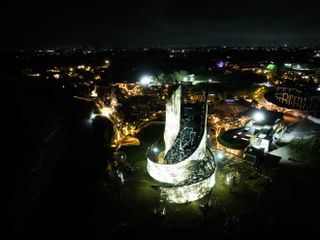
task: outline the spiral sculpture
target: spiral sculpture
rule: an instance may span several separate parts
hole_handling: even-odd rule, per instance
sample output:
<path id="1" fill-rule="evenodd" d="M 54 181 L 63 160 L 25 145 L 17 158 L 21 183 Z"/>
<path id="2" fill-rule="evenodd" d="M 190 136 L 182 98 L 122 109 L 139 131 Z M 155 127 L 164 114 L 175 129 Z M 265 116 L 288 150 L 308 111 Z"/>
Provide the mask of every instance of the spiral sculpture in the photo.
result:
<path id="1" fill-rule="evenodd" d="M 161 193 L 167 200 L 177 203 L 182 203 L 194 201 L 203 197 L 211 191 L 215 183 L 215 175 L 216 165 L 213 156 L 210 151 L 206 146 L 207 136 L 207 90 L 198 95 L 192 94 L 193 86 L 189 84 L 181 84 L 166 104 L 166 120 L 164 136 L 164 147 L 152 145 L 147 149 L 147 170 L 151 177 L 158 181 L 163 183 L 161 187 Z"/>

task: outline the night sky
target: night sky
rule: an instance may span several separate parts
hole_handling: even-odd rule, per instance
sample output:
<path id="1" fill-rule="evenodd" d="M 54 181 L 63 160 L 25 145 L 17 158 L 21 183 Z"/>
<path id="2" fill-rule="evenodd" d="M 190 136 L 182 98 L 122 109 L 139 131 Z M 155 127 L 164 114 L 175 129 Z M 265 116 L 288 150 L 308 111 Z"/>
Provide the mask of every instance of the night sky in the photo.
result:
<path id="1" fill-rule="evenodd" d="M 257 45 L 282 46 L 286 44 L 290 46 L 305 45 L 320 46 L 320 20 L 319 9 L 315 0 L 292 1 L 284 0 L 255 1 L 251 0 L 207 1 L 195 0 L 191 2 L 185 1 L 151 0 L 147 1 L 129 1 L 118 0 L 96 2 L 87 0 L 86 4 L 79 1 L 73 3 L 59 2 L 49 2 L 45 1 L 41 4 L 28 1 L 24 3 L 2 3 L 1 12 L 1 27 L 6 46 L 15 47 L 50 47 L 77 46 L 124 47 L 141 47 L 204 46 L 239 45 L 246 46 Z"/>

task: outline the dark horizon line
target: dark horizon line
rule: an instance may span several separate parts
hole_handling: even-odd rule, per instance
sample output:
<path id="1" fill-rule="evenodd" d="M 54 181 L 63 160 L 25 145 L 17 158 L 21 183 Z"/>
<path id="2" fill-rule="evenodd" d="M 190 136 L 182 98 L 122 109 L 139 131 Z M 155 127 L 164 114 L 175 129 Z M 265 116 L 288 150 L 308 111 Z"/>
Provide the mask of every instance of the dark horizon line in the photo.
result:
<path id="1" fill-rule="evenodd" d="M 237 45 L 188 45 L 154 46 L 129 46 L 131 47 L 123 46 L 109 46 L 87 45 L 51 46 L 41 47 L 36 46 L 32 47 L 20 47 L 4 48 L 0 48 L 0 51 L 4 52 L 7 51 L 21 51 L 26 50 L 24 51 L 35 50 L 59 50 L 84 49 L 102 50 L 115 49 L 133 49 L 131 50 L 138 49 L 182 49 L 186 48 L 189 49 L 204 49 L 217 48 L 221 49 L 240 48 L 283 48 L 281 49 L 290 48 L 288 49 L 297 48 L 311 48 L 315 49 L 320 48 L 320 44 L 318 45 L 261 45 L 250 45 L 241 44 Z"/>

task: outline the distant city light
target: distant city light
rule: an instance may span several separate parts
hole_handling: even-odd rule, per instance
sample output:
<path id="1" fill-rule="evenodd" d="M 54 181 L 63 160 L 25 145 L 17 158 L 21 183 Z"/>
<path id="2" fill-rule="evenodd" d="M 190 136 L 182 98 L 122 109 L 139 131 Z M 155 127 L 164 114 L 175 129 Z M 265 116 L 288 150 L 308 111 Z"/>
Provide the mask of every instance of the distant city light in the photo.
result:
<path id="1" fill-rule="evenodd" d="M 267 69 L 271 71 L 275 70 L 276 69 L 276 65 L 272 63 L 270 64 L 268 64 Z"/>
<path id="2" fill-rule="evenodd" d="M 97 97 L 98 95 L 95 89 L 92 91 L 91 92 L 91 97 Z"/>
<path id="3" fill-rule="evenodd" d="M 219 68 L 223 68 L 225 64 L 226 63 L 222 61 L 218 61 L 220 62 L 217 62 L 217 67 Z"/>
<path id="4" fill-rule="evenodd" d="M 60 74 L 54 74 L 53 76 L 55 79 L 59 79 L 60 78 Z"/>
<path id="5" fill-rule="evenodd" d="M 109 60 L 105 60 L 105 64 L 107 64 L 107 65 L 111 62 Z"/>
<path id="6" fill-rule="evenodd" d="M 143 76 L 140 80 L 140 83 L 143 85 L 148 85 L 152 82 L 152 78 L 153 77 L 147 75 Z"/>
<path id="7" fill-rule="evenodd" d="M 259 112 L 255 112 L 252 117 L 254 121 L 259 122 L 264 120 L 265 118 L 264 114 L 262 112 L 258 111 Z"/>
<path id="8" fill-rule="evenodd" d="M 299 64 L 295 64 L 293 67 L 293 69 L 298 69 L 298 70 L 302 69 L 302 66 Z"/>
<path id="9" fill-rule="evenodd" d="M 225 99 L 225 102 L 232 103 L 233 103 L 237 100 L 233 99 Z"/>
<path id="10" fill-rule="evenodd" d="M 268 87 L 272 87 L 272 84 L 270 82 L 266 82 L 265 81 L 264 86 Z"/>

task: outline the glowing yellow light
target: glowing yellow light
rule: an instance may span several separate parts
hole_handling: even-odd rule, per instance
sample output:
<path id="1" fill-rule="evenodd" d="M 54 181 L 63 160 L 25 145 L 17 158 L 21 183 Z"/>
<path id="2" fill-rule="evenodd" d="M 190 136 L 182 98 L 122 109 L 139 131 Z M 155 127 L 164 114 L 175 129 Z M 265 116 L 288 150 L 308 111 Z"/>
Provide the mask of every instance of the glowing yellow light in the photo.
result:
<path id="1" fill-rule="evenodd" d="M 106 117 L 109 118 L 112 113 L 112 108 L 108 107 L 103 107 L 101 110 L 101 114 Z"/>
<path id="2" fill-rule="evenodd" d="M 85 65 L 80 65 L 76 67 L 79 69 L 84 69 L 85 67 Z"/>
<path id="3" fill-rule="evenodd" d="M 97 97 L 98 95 L 95 89 L 91 92 L 91 97 Z"/>
<path id="4" fill-rule="evenodd" d="M 53 76 L 55 79 L 59 79 L 60 78 L 60 74 L 54 74 Z"/>
<path id="5" fill-rule="evenodd" d="M 28 74 L 28 76 L 37 77 L 41 76 L 40 75 L 40 73 L 31 73 L 33 74 Z"/>

